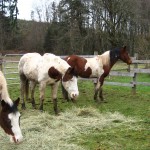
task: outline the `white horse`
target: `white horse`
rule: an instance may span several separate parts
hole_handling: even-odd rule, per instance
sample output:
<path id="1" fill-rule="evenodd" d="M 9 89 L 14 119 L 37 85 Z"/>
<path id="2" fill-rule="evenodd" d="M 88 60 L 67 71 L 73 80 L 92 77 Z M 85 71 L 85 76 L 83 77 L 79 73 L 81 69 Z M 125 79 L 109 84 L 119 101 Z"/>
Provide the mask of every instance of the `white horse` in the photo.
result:
<path id="1" fill-rule="evenodd" d="M 0 101 L 1 105 L 0 118 L 0 125 L 3 129 L 10 137 L 10 141 L 13 142 L 17 143 L 21 142 L 23 138 L 22 133 L 20 127 L 20 113 L 18 111 L 17 107 L 19 103 L 19 98 L 14 102 L 10 99 L 8 91 L 7 86 L 6 80 L 2 72 L 0 70 Z"/>
<path id="2" fill-rule="evenodd" d="M 52 97 L 54 105 L 54 108 L 55 114 L 58 114 L 57 103 L 57 90 L 58 92 L 59 81 L 61 80 L 64 87 L 68 92 L 70 96 L 72 99 L 76 99 L 76 98 L 79 94 L 77 83 L 77 78 L 74 73 L 74 69 L 70 67 L 70 65 L 65 61 L 59 57 L 52 54 L 47 53 L 42 56 L 40 54 L 36 53 L 27 53 L 21 57 L 18 67 L 20 76 L 21 86 L 21 100 L 23 101 L 22 106 L 22 108 L 25 108 L 24 96 L 26 96 L 26 100 L 28 98 L 28 94 L 29 80 L 31 83 L 31 96 L 33 108 L 35 106 L 34 95 L 35 84 L 39 83 L 40 99 L 40 110 L 43 110 L 43 103 L 45 94 L 45 89 L 47 84 L 51 84 L 52 93 Z"/>

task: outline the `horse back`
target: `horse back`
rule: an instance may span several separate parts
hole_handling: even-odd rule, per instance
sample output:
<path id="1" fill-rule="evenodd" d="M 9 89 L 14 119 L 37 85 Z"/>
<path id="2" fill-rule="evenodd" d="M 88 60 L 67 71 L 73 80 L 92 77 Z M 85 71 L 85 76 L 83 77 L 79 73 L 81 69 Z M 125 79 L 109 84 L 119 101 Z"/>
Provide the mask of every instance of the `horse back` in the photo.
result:
<path id="1" fill-rule="evenodd" d="M 18 68 L 20 76 L 21 75 L 25 75 L 26 77 L 27 78 L 31 80 L 37 80 L 38 76 L 38 66 L 39 62 L 43 61 L 41 60 L 42 56 L 40 54 L 36 53 L 28 53 L 24 55 L 23 55 L 20 60 L 19 63 Z"/>

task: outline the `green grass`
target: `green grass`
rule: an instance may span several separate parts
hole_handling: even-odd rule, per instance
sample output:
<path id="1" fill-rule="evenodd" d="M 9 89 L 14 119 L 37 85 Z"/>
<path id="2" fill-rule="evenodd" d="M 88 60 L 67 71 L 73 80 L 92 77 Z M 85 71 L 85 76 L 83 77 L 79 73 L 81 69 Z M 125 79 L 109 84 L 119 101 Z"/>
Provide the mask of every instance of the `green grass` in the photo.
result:
<path id="1" fill-rule="evenodd" d="M 149 136 L 150 130 L 149 131 L 150 121 L 150 104 L 149 106 L 150 98 L 150 87 L 142 86 L 137 86 L 137 91 L 135 95 L 132 95 L 131 88 L 127 87 L 111 86 L 105 85 L 103 86 L 104 96 L 107 103 L 102 103 L 98 104 L 94 102 L 93 97 L 93 93 L 94 89 L 92 81 L 79 81 L 78 85 L 79 85 L 80 96 L 75 104 L 71 102 L 62 102 L 62 98 L 61 89 L 59 89 L 58 96 L 58 108 L 61 113 L 66 113 L 66 111 L 72 111 L 74 107 L 81 109 L 91 108 L 97 110 L 101 114 L 109 114 L 107 113 L 113 114 L 117 112 L 125 117 L 130 117 L 136 120 L 135 122 L 128 122 L 126 123 L 118 118 L 112 119 L 111 125 L 107 124 L 100 128 L 97 126 L 101 126 L 100 124 L 93 128 L 92 126 L 87 128 L 89 128 L 89 132 L 85 131 L 79 134 L 71 136 L 69 140 L 67 139 L 66 143 L 74 144 L 78 146 L 83 149 L 96 150 L 148 150 L 150 146 L 149 142 L 150 140 Z M 46 89 L 46 98 L 44 104 L 44 110 L 50 114 L 50 116 L 55 117 L 53 109 L 53 105 L 51 101 L 51 93 L 49 85 Z M 19 96 L 19 85 L 11 85 L 9 88 L 9 92 L 12 98 L 15 99 Z M 139 75 L 138 78 L 139 81 L 149 81 L 149 75 Z M 27 111 L 31 111 L 28 115 L 33 115 L 31 109 L 32 109 L 30 101 L 26 102 L 27 106 Z M 111 80 L 123 82 L 126 82 L 127 78 L 121 78 L 121 79 L 112 77 Z M 36 92 L 36 99 L 37 109 L 39 106 L 39 97 L 38 86 Z M 79 113 L 81 115 L 90 116 L 89 112 L 84 111 Z M 74 122 L 72 117 L 70 117 L 70 122 Z M 22 111 L 23 115 L 26 115 L 26 111 Z M 79 123 L 77 126 L 81 126 Z M 70 149 L 68 146 L 66 149 Z M 74 146 L 72 149 L 76 149 Z M 55 149 L 59 149 L 61 146 L 60 147 Z M 72 128 L 76 128 L 75 126 Z"/>
<path id="2" fill-rule="evenodd" d="M 52 149 L 56 150 L 60 149 L 70 150 L 68 149 L 75 150 L 83 149 L 88 150 L 146 150 L 150 149 L 150 143 L 149 145 L 150 137 L 150 127 L 150 87 L 146 86 L 142 86 L 138 85 L 136 90 L 136 94 L 132 94 L 132 91 L 130 87 L 113 86 L 103 85 L 103 92 L 106 103 L 97 104 L 93 99 L 94 87 L 92 81 L 79 81 L 78 83 L 80 95 L 76 103 L 68 102 L 63 102 L 63 100 L 60 87 L 58 93 L 58 107 L 60 112 L 60 116 L 54 116 L 53 105 L 51 99 L 51 90 L 49 86 L 46 89 L 46 98 L 44 102 L 44 108 L 45 112 L 41 113 L 38 109 L 39 105 L 39 95 L 38 86 L 36 89 L 36 93 L 35 95 L 37 110 L 32 109 L 30 101 L 25 102 L 28 110 L 22 111 L 20 105 L 19 109 L 22 114 L 21 122 L 21 126 L 23 131 L 24 139 L 23 143 L 17 145 L 13 145 L 9 144 L 9 139 L 4 137 L 6 136 L 1 129 L 0 132 L 0 145 L 2 150 L 16 149 L 28 150 L 26 149 L 39 150 L 47 150 Z M 9 92 L 12 99 L 14 100 L 18 97 L 20 97 L 20 92 L 19 85 L 9 85 Z M 108 81 L 129 83 L 133 80 L 130 78 L 122 77 L 113 77 L 105 79 Z M 138 82 L 150 82 L 150 74 L 138 74 L 137 79 Z M 117 64 L 114 69 L 122 68 Z M 14 77 L 17 75 L 7 75 L 7 77 Z M 13 81 L 8 81 L 8 84 L 12 82 Z"/>

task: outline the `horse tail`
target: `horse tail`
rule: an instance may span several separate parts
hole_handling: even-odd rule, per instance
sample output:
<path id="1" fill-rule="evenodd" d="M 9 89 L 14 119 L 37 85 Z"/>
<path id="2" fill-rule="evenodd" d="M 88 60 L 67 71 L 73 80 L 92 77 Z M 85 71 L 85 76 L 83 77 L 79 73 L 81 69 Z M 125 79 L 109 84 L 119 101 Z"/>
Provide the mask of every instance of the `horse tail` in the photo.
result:
<path id="1" fill-rule="evenodd" d="M 25 92 L 26 100 L 30 99 L 29 98 L 29 81 L 30 80 L 26 79 L 25 86 Z"/>

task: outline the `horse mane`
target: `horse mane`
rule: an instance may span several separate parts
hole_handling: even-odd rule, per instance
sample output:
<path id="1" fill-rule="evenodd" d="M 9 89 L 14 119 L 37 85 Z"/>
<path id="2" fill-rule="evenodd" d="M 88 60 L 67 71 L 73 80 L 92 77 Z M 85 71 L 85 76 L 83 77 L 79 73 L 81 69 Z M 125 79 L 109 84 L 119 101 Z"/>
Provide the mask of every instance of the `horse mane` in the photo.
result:
<path id="1" fill-rule="evenodd" d="M 1 97 L 0 95 L 1 100 L 3 100 L 11 106 L 13 105 L 13 101 L 10 99 L 7 87 L 7 83 L 5 78 L 2 72 L 0 70 L 0 93 Z"/>
<path id="2" fill-rule="evenodd" d="M 110 61 L 112 62 L 117 59 L 118 59 L 120 52 L 120 48 L 115 48 L 111 50 L 110 51 Z"/>
<path id="3" fill-rule="evenodd" d="M 112 63 L 118 59 L 120 54 L 120 48 L 115 48 L 111 50 L 109 50 L 107 51 L 102 54 L 97 56 L 98 58 L 102 60 L 103 65 L 110 65 L 108 64 Z"/>

